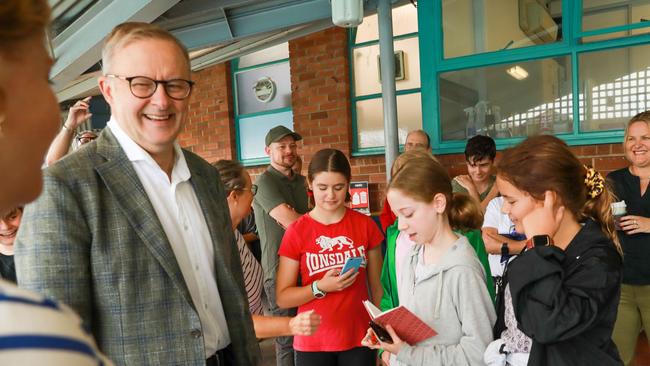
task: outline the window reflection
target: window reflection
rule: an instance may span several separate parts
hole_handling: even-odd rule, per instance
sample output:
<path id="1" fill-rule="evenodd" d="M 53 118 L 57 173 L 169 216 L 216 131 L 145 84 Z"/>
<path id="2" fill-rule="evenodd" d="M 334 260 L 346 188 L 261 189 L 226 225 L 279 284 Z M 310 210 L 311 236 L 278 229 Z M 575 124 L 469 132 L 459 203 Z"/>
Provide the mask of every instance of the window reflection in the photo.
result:
<path id="1" fill-rule="evenodd" d="M 457 71 L 440 74 L 440 110 L 443 141 L 456 140 L 463 140 L 476 134 L 488 135 L 494 138 L 522 137 L 539 133 L 564 133 L 572 131 L 572 102 L 570 61 L 569 56 L 533 61 Z M 519 70 L 519 75 L 512 69 Z"/>
<path id="2" fill-rule="evenodd" d="M 444 37 L 444 57 L 448 58 L 536 45 L 556 42 L 562 39 L 561 27 L 562 23 L 562 0 L 456 0 L 443 2 L 442 9 L 442 25 Z"/>

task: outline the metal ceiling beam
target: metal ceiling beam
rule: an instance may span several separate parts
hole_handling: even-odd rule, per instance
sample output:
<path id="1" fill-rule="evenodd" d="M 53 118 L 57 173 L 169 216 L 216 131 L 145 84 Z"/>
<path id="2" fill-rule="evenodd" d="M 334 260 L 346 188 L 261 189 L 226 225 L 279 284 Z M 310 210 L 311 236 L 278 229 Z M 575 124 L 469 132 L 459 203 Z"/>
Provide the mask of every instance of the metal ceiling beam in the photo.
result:
<path id="1" fill-rule="evenodd" d="M 228 61 L 237 57 L 265 49 L 321 30 L 332 27 L 332 23 L 327 20 L 322 20 L 306 25 L 300 26 L 279 32 L 270 33 L 252 37 L 246 39 L 208 53 L 196 58 L 191 61 L 193 71 L 198 71 L 216 64 Z"/>
<path id="2" fill-rule="evenodd" d="M 225 42 L 239 39 L 258 34 L 330 18 L 331 14 L 330 0 L 307 0 L 305 1 L 296 1 L 283 5 L 258 11 L 246 11 L 246 6 L 226 11 L 229 17 L 217 19 L 199 24 L 175 29 L 170 29 L 174 35 L 182 41 L 189 50 L 203 48 Z"/>
<path id="3" fill-rule="evenodd" d="M 54 83 L 54 89 L 58 91 L 79 76 L 100 59 L 102 42 L 105 36 L 118 24 L 128 21 L 136 21 L 151 22 L 177 3 L 180 0 L 131 0 L 127 1 L 111 1 L 90 20 L 82 24 L 72 24 L 78 27 L 77 31 L 67 37 L 60 43 L 54 40 L 55 47 L 54 52 L 57 61 L 52 70 L 51 77 Z"/>

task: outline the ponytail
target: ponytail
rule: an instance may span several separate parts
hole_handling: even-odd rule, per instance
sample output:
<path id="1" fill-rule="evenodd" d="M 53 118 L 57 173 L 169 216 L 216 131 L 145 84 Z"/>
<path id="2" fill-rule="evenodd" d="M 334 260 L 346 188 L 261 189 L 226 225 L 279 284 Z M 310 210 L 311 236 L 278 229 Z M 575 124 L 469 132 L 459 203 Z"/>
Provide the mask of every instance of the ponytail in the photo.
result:
<path id="1" fill-rule="evenodd" d="M 602 176 L 591 168 L 584 166 L 587 170 L 585 181 L 589 192 L 594 192 L 593 186 L 589 181 L 593 171 L 597 176 L 596 180 L 601 180 L 602 188 L 596 188 L 601 191 L 597 194 L 590 193 L 586 201 L 581 210 L 583 218 L 590 218 L 599 223 L 604 234 L 612 240 L 619 254 L 624 255 L 615 229 L 613 215 L 611 208 L 611 203 L 615 202 L 615 198 L 610 187 L 602 180 Z"/>

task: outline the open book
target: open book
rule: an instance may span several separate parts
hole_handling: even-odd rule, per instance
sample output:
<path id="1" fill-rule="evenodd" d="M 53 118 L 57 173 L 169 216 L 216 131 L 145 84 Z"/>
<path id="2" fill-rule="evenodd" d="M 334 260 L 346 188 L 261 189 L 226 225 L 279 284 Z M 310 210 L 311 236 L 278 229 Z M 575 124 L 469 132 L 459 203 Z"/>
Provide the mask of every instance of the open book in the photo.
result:
<path id="1" fill-rule="evenodd" d="M 363 304 L 371 318 L 375 323 L 385 328 L 387 325 L 391 325 L 400 338 L 410 345 L 414 345 L 437 334 L 433 329 L 405 307 L 401 306 L 383 312 L 368 300 L 364 300 Z"/>

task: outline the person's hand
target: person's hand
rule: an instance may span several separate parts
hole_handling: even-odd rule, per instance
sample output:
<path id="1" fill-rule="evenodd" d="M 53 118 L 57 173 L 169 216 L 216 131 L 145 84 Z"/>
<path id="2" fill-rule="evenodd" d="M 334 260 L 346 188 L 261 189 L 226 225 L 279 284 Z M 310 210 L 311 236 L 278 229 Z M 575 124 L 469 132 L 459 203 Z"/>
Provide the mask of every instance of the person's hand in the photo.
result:
<path id="1" fill-rule="evenodd" d="M 319 326 L 321 322 L 321 316 L 313 311 L 315 310 L 310 310 L 298 314 L 290 320 L 289 324 L 291 331 L 292 335 L 310 336 L 315 333 Z"/>
<path id="2" fill-rule="evenodd" d="M 482 231 L 482 237 L 485 247 L 486 251 L 490 254 L 501 254 L 501 248 L 504 241 L 499 238 L 498 234 L 493 234 L 486 231 Z"/>
<path id="3" fill-rule="evenodd" d="M 629 235 L 641 233 L 650 233 L 650 219 L 642 216 L 631 215 L 627 215 L 620 218 L 620 227 L 625 233 Z"/>
<path id="4" fill-rule="evenodd" d="M 384 354 L 388 352 L 397 355 L 401 349 L 406 343 L 398 337 L 391 325 L 387 325 L 385 328 L 391 337 L 394 343 L 389 343 L 383 342 L 379 339 L 371 328 L 368 328 L 366 335 L 361 342 L 362 345 L 372 349 L 384 349 Z M 382 361 L 384 356 L 382 354 Z"/>
<path id="5" fill-rule="evenodd" d="M 522 219 L 522 223 L 527 239 L 537 235 L 548 235 L 552 238 L 557 231 L 564 216 L 565 208 L 564 206 L 560 206 L 556 207 L 556 193 L 546 190 L 543 204 L 537 204 L 535 208 Z"/>
<path id="6" fill-rule="evenodd" d="M 381 360 L 385 366 L 390 366 L 390 353 L 388 352 L 383 352 L 381 356 Z"/>
<path id="7" fill-rule="evenodd" d="M 73 131 L 77 129 L 81 124 L 90 119 L 92 115 L 89 111 L 89 102 L 91 98 L 90 96 L 76 102 L 70 109 L 66 120 L 65 125 L 68 130 Z"/>
<path id="8" fill-rule="evenodd" d="M 474 184 L 474 183 L 469 175 L 459 175 L 454 178 L 454 180 L 464 188 L 467 190 L 471 197 L 472 196 L 478 196 L 478 192 Z"/>
<path id="9" fill-rule="evenodd" d="M 325 292 L 325 293 L 341 291 L 353 284 L 357 277 L 360 272 L 352 273 L 354 271 L 348 271 L 344 274 L 340 274 L 340 269 L 331 269 L 319 280 L 317 285 L 320 290 Z"/>

